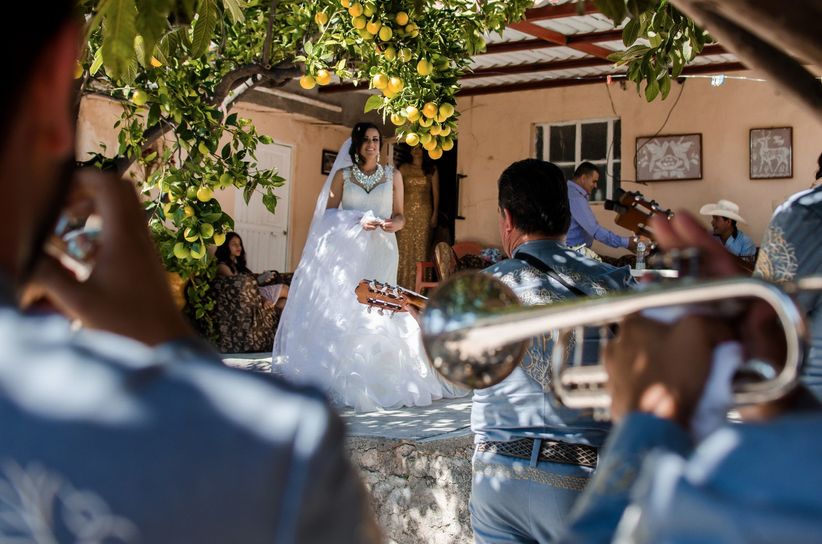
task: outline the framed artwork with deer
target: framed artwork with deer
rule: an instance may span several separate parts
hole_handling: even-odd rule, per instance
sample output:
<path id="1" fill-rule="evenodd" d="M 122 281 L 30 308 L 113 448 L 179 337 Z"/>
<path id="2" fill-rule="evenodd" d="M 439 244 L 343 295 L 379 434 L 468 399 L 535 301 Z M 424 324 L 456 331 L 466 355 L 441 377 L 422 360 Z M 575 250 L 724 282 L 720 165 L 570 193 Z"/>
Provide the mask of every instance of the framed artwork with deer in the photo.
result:
<path id="1" fill-rule="evenodd" d="M 749 138 L 750 146 L 749 151 L 750 163 L 750 179 L 768 179 L 789 178 L 793 177 L 792 168 L 792 127 L 779 127 L 777 128 L 759 128 L 751 129 Z"/>

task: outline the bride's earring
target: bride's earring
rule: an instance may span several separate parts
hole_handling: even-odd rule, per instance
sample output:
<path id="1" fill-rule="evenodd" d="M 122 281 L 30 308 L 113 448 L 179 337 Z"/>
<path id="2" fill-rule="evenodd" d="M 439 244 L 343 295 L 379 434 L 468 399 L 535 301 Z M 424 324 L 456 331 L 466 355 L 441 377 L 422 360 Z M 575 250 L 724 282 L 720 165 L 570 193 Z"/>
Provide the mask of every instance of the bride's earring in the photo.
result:
<path id="1" fill-rule="evenodd" d="M 379 164 L 381 156 L 381 155 L 378 151 L 377 157 L 377 161 Z"/>

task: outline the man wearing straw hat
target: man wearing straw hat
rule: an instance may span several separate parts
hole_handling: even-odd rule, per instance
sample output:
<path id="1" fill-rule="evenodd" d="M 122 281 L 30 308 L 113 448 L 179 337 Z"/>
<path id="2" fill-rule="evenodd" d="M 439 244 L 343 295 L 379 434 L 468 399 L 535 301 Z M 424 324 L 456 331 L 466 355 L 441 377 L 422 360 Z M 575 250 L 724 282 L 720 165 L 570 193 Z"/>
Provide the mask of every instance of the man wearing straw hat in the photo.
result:
<path id="1" fill-rule="evenodd" d="M 742 257 L 753 257 L 756 252 L 756 246 L 749 236 L 738 229 L 737 223 L 747 223 L 739 214 L 739 207 L 736 203 L 722 199 L 717 202 L 704 205 L 700 210 L 700 215 L 712 216 L 711 223 L 713 233 L 723 244 L 730 253 Z"/>

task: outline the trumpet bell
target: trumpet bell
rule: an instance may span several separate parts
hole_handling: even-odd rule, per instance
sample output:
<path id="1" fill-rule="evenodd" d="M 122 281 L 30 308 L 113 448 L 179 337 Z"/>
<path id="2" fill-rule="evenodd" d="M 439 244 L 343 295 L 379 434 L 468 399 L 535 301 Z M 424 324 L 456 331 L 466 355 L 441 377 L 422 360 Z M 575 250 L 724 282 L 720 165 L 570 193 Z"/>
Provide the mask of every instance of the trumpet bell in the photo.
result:
<path id="1" fill-rule="evenodd" d="M 486 274 L 463 272 L 455 275 L 437 290 L 435 297 L 429 300 L 422 319 L 423 344 L 430 361 L 436 370 L 450 381 L 476 389 L 486 388 L 500 382 L 511 373 L 521 360 L 528 346 L 529 339 L 507 344 L 476 342 L 466 342 L 465 332 L 478 321 L 516 310 L 520 300 L 508 286 Z"/>

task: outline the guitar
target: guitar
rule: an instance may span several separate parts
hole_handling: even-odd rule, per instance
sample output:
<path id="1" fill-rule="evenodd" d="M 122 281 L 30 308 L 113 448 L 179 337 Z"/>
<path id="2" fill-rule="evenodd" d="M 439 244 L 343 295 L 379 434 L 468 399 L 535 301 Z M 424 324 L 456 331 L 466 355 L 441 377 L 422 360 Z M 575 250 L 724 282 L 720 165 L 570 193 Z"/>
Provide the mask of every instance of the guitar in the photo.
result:
<path id="1" fill-rule="evenodd" d="M 654 240 L 653 234 L 648 225 L 652 216 L 660 214 L 670 221 L 674 214 L 671 210 L 662 208 L 656 201 L 647 199 L 642 193 L 630 191 L 620 191 L 617 200 L 605 200 L 605 209 L 618 212 L 614 223 L 637 234 Z"/>
<path id="2" fill-rule="evenodd" d="M 381 315 L 385 312 L 394 313 L 407 311 L 407 306 L 412 306 L 418 310 L 424 309 L 427 303 L 427 297 L 413 291 L 374 280 L 361 280 L 355 289 L 355 293 L 359 302 L 367 306 L 369 311 L 375 307 Z"/>

